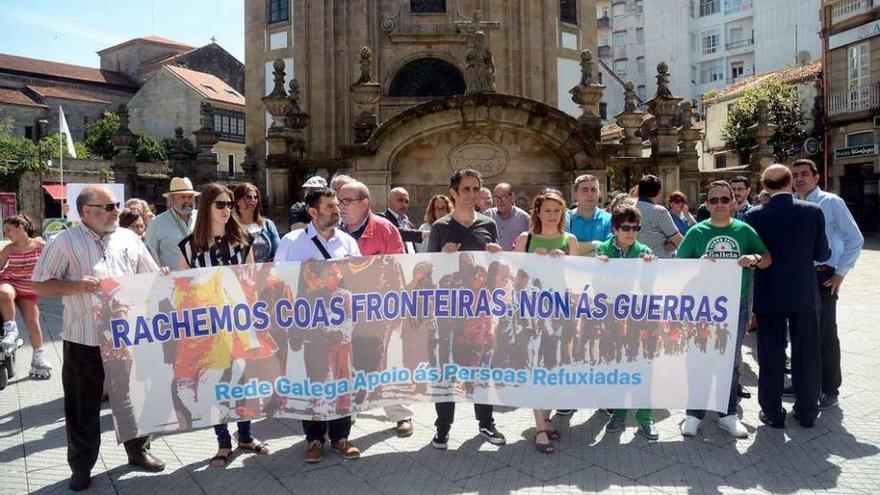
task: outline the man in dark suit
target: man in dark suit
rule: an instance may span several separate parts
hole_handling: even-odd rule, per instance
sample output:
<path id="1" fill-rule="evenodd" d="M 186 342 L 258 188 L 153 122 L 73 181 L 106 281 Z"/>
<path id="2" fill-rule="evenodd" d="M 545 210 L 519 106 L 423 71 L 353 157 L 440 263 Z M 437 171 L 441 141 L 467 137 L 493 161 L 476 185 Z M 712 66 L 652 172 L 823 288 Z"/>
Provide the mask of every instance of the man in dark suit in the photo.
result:
<path id="1" fill-rule="evenodd" d="M 813 204 L 795 199 L 791 193 L 792 177 L 790 170 L 782 165 L 772 165 L 765 170 L 762 177 L 763 186 L 772 196 L 767 204 L 753 208 L 746 216 L 746 220 L 757 232 L 773 257 L 773 265 L 756 273 L 754 307 L 758 322 L 759 403 L 761 407 L 760 420 L 771 427 L 784 429 L 786 413 L 781 403 L 787 327 L 791 338 L 792 352 L 792 380 L 795 393 L 794 416 L 803 427 L 811 427 L 817 417 L 820 388 L 820 358 L 819 313 L 821 306 L 820 297 L 815 280 L 814 262 L 825 262 L 831 255 L 825 232 L 824 216 L 821 209 Z"/>
<path id="2" fill-rule="evenodd" d="M 388 207 L 381 215 L 390 221 L 398 229 L 405 244 L 406 253 L 415 253 L 413 243 L 419 243 L 423 241 L 423 232 L 419 230 L 415 230 L 407 215 L 410 201 L 408 192 L 402 187 L 395 187 L 388 192 L 387 203 Z"/>

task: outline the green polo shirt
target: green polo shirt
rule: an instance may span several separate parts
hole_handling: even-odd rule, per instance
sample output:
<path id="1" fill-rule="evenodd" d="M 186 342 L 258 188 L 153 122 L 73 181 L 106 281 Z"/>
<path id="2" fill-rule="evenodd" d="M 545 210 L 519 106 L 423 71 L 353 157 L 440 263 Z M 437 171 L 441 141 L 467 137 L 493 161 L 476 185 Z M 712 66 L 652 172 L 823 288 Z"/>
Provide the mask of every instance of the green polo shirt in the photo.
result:
<path id="1" fill-rule="evenodd" d="M 699 223 L 690 228 L 678 248 L 677 253 L 677 258 L 700 258 L 707 254 L 717 259 L 729 259 L 738 260 L 741 256 L 755 254 L 762 255 L 769 251 L 754 229 L 744 222 L 733 219 L 728 226 L 721 228 L 713 226 L 708 219 Z M 750 269 L 744 267 L 743 272 L 741 290 L 743 297 L 748 294 L 749 285 Z"/>

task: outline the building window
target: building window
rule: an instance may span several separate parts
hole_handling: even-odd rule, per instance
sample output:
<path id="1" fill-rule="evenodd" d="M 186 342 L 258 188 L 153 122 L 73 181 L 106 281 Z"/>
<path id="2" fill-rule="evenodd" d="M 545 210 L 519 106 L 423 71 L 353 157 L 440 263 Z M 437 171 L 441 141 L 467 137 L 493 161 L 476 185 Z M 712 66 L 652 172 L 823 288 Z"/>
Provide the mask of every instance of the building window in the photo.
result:
<path id="1" fill-rule="evenodd" d="M 613 69 L 616 74 L 622 76 L 627 74 L 627 59 L 618 59 L 613 62 Z"/>
<path id="2" fill-rule="evenodd" d="M 25 126 L 24 130 L 25 132 L 25 138 L 29 140 L 33 140 L 34 139 L 33 126 Z"/>
<path id="3" fill-rule="evenodd" d="M 215 131 L 219 140 L 228 142 L 245 143 L 245 117 L 243 112 L 239 112 L 219 109 L 215 109 L 214 122 Z"/>
<path id="4" fill-rule="evenodd" d="M 621 47 L 626 45 L 626 31 L 617 31 L 613 33 L 612 40 L 612 45 L 615 47 Z"/>
<path id="5" fill-rule="evenodd" d="M 846 147 L 851 147 L 869 145 L 874 145 L 874 131 L 864 131 L 846 135 Z"/>
<path id="6" fill-rule="evenodd" d="M 721 61 L 714 61 L 706 62 L 701 65 L 701 72 L 700 83 L 703 84 L 710 83 L 723 80 L 723 67 L 720 62 Z"/>
<path id="7" fill-rule="evenodd" d="M 639 99 L 643 102 L 647 100 L 646 87 L 645 85 L 638 85 L 637 88 L 637 94 Z"/>
<path id="8" fill-rule="evenodd" d="M 410 3 L 412 13 L 446 13 L 446 0 L 411 0 Z"/>
<path id="9" fill-rule="evenodd" d="M 560 18 L 562 22 L 573 24 L 577 24 L 577 0 L 560 0 Z"/>
<path id="10" fill-rule="evenodd" d="M 395 74 L 389 89 L 388 96 L 397 97 L 439 97 L 464 94 L 465 90 L 465 84 L 462 73 L 451 63 L 435 58 L 422 58 L 408 63 Z"/>
<path id="11" fill-rule="evenodd" d="M 268 0 L 268 5 L 267 9 L 268 13 L 268 23 L 284 22 L 289 20 L 289 0 Z"/>
<path id="12" fill-rule="evenodd" d="M 612 5 L 612 16 L 616 19 L 624 17 L 625 13 L 626 7 L 625 3 L 616 3 Z"/>
<path id="13" fill-rule="evenodd" d="M 714 155 L 715 167 L 717 169 L 726 168 L 726 153 L 721 153 Z"/>
<path id="14" fill-rule="evenodd" d="M 607 120 L 607 103 L 605 102 L 600 102 L 599 105 L 599 115 L 602 120 Z"/>
<path id="15" fill-rule="evenodd" d="M 227 166 L 228 176 L 230 177 L 234 177 L 235 175 L 235 155 L 233 154 L 228 154 L 227 157 Z"/>
<path id="16" fill-rule="evenodd" d="M 701 40 L 701 50 L 703 55 L 713 54 L 717 52 L 719 39 L 719 34 L 717 30 L 713 30 L 711 31 L 707 31 L 702 33 Z"/>
<path id="17" fill-rule="evenodd" d="M 717 13 L 720 11 L 720 0 L 699 0 L 699 17 L 703 17 Z"/>
<path id="18" fill-rule="evenodd" d="M 870 44 L 867 42 L 849 47 L 848 66 L 848 85 L 850 91 L 868 87 L 870 80 Z"/>
<path id="19" fill-rule="evenodd" d="M 644 37 L 644 29 L 642 28 L 638 28 L 636 29 L 636 33 L 637 43 L 640 45 L 644 45 L 645 42 Z"/>
<path id="20" fill-rule="evenodd" d="M 741 60 L 737 62 L 732 62 L 730 66 L 730 83 L 741 77 L 743 77 L 744 73 L 744 64 Z"/>
<path id="21" fill-rule="evenodd" d="M 637 57 L 637 69 L 639 74 L 644 74 L 646 70 L 645 60 L 644 57 Z"/>
<path id="22" fill-rule="evenodd" d="M 643 15 L 644 13 L 644 1 L 640 0 L 636 2 L 636 11 L 637 15 Z"/>

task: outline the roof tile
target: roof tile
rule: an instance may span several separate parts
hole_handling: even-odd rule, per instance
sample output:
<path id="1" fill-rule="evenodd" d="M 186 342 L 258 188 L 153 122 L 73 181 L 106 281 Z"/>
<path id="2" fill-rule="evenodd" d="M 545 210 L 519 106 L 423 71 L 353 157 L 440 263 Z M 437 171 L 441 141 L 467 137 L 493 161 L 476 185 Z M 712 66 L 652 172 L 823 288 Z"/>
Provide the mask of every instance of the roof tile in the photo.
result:
<path id="1" fill-rule="evenodd" d="M 93 68 L 5 54 L 0 54 L 0 72 L 6 70 L 38 74 L 50 78 L 65 78 L 88 82 L 130 87 L 133 91 L 136 85 L 126 76 L 122 73 Z"/>
<path id="2" fill-rule="evenodd" d="M 214 102 L 239 106 L 245 106 L 245 98 L 233 88 L 214 75 L 170 65 L 167 65 L 163 67 L 176 76 L 196 91 L 202 96 L 207 99 Z"/>

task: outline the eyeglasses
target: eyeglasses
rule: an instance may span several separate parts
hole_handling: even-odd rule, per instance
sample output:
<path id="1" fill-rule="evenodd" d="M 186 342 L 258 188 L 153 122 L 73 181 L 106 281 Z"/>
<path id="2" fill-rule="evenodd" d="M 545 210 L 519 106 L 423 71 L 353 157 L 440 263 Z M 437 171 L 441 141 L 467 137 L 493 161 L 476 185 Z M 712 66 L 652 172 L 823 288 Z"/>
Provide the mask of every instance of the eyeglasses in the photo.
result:
<path id="1" fill-rule="evenodd" d="M 115 210 L 119 210 L 120 205 L 119 201 L 114 203 L 102 204 L 101 205 L 95 204 L 86 204 L 85 206 L 95 207 L 98 208 L 102 208 L 107 212 L 111 212 Z"/>
<path id="2" fill-rule="evenodd" d="M 214 201 L 213 203 L 216 209 L 220 210 L 229 209 L 233 209 L 235 204 L 234 201 Z"/>
<path id="3" fill-rule="evenodd" d="M 246 195 L 241 199 L 257 201 L 259 200 L 259 196 L 255 195 Z"/>
<path id="4" fill-rule="evenodd" d="M 434 211 L 448 211 L 448 207 L 444 206 L 438 206 L 433 208 Z"/>
<path id="5" fill-rule="evenodd" d="M 641 230 L 641 226 L 639 225 L 624 224 L 619 227 L 619 231 L 626 232 L 638 232 Z"/>
<path id="6" fill-rule="evenodd" d="M 351 202 L 361 201 L 366 198 L 345 198 L 339 200 L 339 204 L 343 206 L 350 206 Z"/>
<path id="7" fill-rule="evenodd" d="M 728 204 L 733 200 L 729 197 L 725 196 L 721 197 L 707 198 L 708 203 L 712 205 L 717 205 L 719 202 L 723 204 Z"/>

